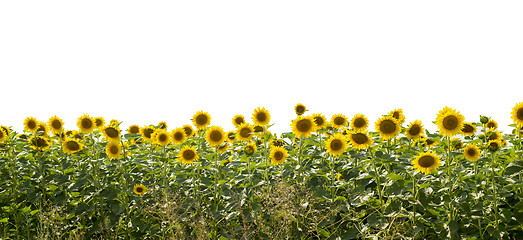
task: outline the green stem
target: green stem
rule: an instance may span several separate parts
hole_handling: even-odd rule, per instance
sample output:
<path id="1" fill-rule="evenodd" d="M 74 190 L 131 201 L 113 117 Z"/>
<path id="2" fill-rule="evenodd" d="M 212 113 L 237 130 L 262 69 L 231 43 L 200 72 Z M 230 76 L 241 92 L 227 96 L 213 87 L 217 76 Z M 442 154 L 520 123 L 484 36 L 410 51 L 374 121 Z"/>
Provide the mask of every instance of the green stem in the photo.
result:
<path id="1" fill-rule="evenodd" d="M 336 190 L 334 187 L 336 179 L 335 170 L 335 157 L 331 155 L 331 188 L 331 193 L 332 199 L 335 199 L 335 194 L 336 194 L 335 190 Z"/>
<path id="2" fill-rule="evenodd" d="M 496 184 L 495 177 L 495 170 L 494 168 L 496 156 L 495 153 L 492 153 L 491 164 L 491 180 L 492 188 L 494 199 L 493 204 L 494 204 L 493 208 L 495 213 L 494 216 L 495 220 L 494 227 L 497 228 L 498 224 L 499 213 L 498 210 L 498 201 Z"/>
<path id="3" fill-rule="evenodd" d="M 301 184 L 303 183 L 302 178 L 302 172 L 303 168 L 302 163 L 302 159 L 303 141 L 303 137 L 300 137 L 300 142 L 298 158 L 298 164 L 299 166 L 298 171 L 298 175 L 297 179 L 299 184 Z"/>
<path id="4" fill-rule="evenodd" d="M 454 220 L 454 214 L 453 195 L 453 185 L 451 177 L 451 165 L 452 167 L 451 160 L 451 154 L 450 141 L 450 137 L 446 135 L 447 141 L 447 161 L 446 165 L 447 173 L 447 182 L 449 189 L 449 193 L 448 193 L 450 201 L 448 206 L 449 212 L 449 220 L 452 221 Z"/>

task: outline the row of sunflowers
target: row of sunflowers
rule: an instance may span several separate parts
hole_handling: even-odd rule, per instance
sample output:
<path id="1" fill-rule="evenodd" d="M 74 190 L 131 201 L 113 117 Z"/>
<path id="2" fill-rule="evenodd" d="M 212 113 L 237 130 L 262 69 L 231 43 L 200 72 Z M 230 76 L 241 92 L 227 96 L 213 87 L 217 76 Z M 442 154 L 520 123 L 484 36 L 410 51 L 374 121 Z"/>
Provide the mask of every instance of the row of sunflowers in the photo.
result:
<path id="1" fill-rule="evenodd" d="M 278 135 L 270 132 L 271 116 L 267 109 L 259 107 L 253 111 L 250 124 L 242 114 L 234 115 L 232 122 L 236 129 L 226 132 L 221 126 L 211 125 L 211 115 L 201 110 L 192 115 L 192 123 L 169 130 L 166 122 L 145 126 L 131 125 L 123 132 L 117 119 L 107 123 L 103 117 L 92 117 L 85 114 L 77 119 L 78 130 L 65 130 L 63 120 L 54 115 L 45 123 L 33 117 L 25 118 L 23 134 L 4 126 L 0 127 L 1 163 L 4 167 L 0 187 L 3 235 L 15 239 L 31 239 L 35 236 L 55 238 L 226 238 L 362 238 L 370 236 L 381 238 L 514 238 L 523 230 L 521 138 L 523 126 L 523 102 L 512 107 L 513 133 L 503 134 L 494 119 L 480 115 L 479 122 L 467 122 L 460 112 L 446 106 L 436 116 L 437 133 L 430 133 L 418 119 L 406 124 L 402 109 L 393 110 L 374 121 L 374 131 L 370 130 L 371 123 L 363 113 L 349 118 L 342 114 L 335 114 L 329 120 L 321 113 L 305 115 L 309 110 L 301 102 L 295 106 L 296 117 L 290 124 L 291 131 Z"/>

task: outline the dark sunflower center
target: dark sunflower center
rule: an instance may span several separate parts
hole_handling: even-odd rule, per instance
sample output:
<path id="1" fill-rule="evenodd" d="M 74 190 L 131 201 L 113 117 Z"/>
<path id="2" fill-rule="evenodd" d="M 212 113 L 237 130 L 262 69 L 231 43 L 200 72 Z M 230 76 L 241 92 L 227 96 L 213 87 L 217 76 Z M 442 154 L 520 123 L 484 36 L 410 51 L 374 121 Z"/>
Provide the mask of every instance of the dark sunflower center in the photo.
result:
<path id="1" fill-rule="evenodd" d="M 164 123 L 160 123 L 159 125 L 160 129 L 166 129 L 167 127 L 168 126 Z"/>
<path id="2" fill-rule="evenodd" d="M 324 123 L 324 121 L 322 117 L 316 117 L 314 118 L 314 122 L 315 122 L 317 126 L 322 126 Z"/>
<path id="3" fill-rule="evenodd" d="M 450 116 L 445 117 L 442 122 L 443 127 L 448 130 L 454 130 L 458 125 L 458 121 L 457 117 L 453 115 L 448 115 Z"/>
<path id="4" fill-rule="evenodd" d="M 262 123 L 266 121 L 267 120 L 267 116 L 266 113 L 262 112 L 258 112 L 256 115 L 256 119 L 260 122 Z"/>
<path id="5" fill-rule="evenodd" d="M 192 128 L 188 127 L 185 127 L 184 130 L 187 136 L 191 136 L 193 132 Z"/>
<path id="6" fill-rule="evenodd" d="M 110 145 L 109 151 L 110 153 L 115 155 L 118 154 L 119 151 L 118 146 L 114 145 L 112 145 L 111 147 Z"/>
<path id="7" fill-rule="evenodd" d="M 234 122 L 238 125 L 243 124 L 244 123 L 244 119 L 240 117 L 238 117 L 234 119 Z"/>
<path id="8" fill-rule="evenodd" d="M 136 190 L 136 192 L 140 193 L 144 192 L 144 188 L 141 187 L 137 187 Z"/>
<path id="9" fill-rule="evenodd" d="M 240 131 L 240 136 L 244 138 L 248 138 L 250 136 L 251 132 L 250 128 L 242 128 Z"/>
<path id="10" fill-rule="evenodd" d="M 435 161 L 434 157 L 430 156 L 423 156 L 419 159 L 418 163 L 421 167 L 426 168 L 432 167 L 435 163 Z"/>
<path id="11" fill-rule="evenodd" d="M 299 132 L 309 132 L 311 130 L 312 126 L 312 122 L 308 119 L 301 119 L 296 123 L 296 127 Z"/>
<path id="12" fill-rule="evenodd" d="M 519 120 L 523 120 L 523 108 L 521 108 L 517 110 L 516 115 L 517 119 Z"/>
<path id="13" fill-rule="evenodd" d="M 385 134 L 390 134 L 395 132 L 396 130 L 396 124 L 391 120 L 385 120 L 381 122 L 379 126 L 380 132 L 384 133 Z"/>
<path id="14" fill-rule="evenodd" d="M 62 126 L 61 122 L 57 120 L 53 120 L 51 124 L 52 127 L 57 130 L 62 128 Z"/>
<path id="15" fill-rule="evenodd" d="M 223 137 L 221 133 L 218 131 L 213 131 L 209 134 L 211 135 L 209 136 L 212 141 L 216 142 L 220 141 Z"/>
<path id="16" fill-rule="evenodd" d="M 0 139 L 4 137 L 4 132 L 2 131 L 0 131 Z"/>
<path id="17" fill-rule="evenodd" d="M 368 138 L 365 134 L 359 133 L 355 133 L 357 134 L 352 134 L 352 139 L 355 143 L 360 144 L 364 144 L 368 142 Z"/>
<path id="18" fill-rule="evenodd" d="M 470 124 L 465 124 L 462 130 L 464 133 L 472 133 L 474 130 L 473 126 L 469 125 Z"/>
<path id="19" fill-rule="evenodd" d="M 400 113 L 396 111 L 396 112 L 393 113 L 392 116 L 394 118 L 398 120 L 399 120 L 400 116 Z"/>
<path id="20" fill-rule="evenodd" d="M 155 131 L 153 129 L 147 128 L 146 130 L 145 128 L 143 132 L 145 137 L 147 138 L 151 138 L 151 134 Z"/>
<path id="21" fill-rule="evenodd" d="M 173 138 L 177 141 L 181 141 L 183 138 L 183 133 L 181 132 L 175 132 L 173 136 Z"/>
<path id="22" fill-rule="evenodd" d="M 254 153 L 254 148 L 251 146 L 247 146 L 246 151 L 245 149 L 246 153 L 250 154 Z"/>
<path id="23" fill-rule="evenodd" d="M 195 156 L 195 152 L 191 150 L 185 150 L 182 155 L 185 160 L 192 160 Z"/>
<path id="24" fill-rule="evenodd" d="M 493 141 L 494 142 L 489 143 L 489 147 L 493 149 L 495 149 L 499 148 L 499 144 L 497 142 Z"/>
<path id="25" fill-rule="evenodd" d="M 340 125 L 344 125 L 345 123 L 345 118 L 341 117 L 336 117 L 333 122 L 334 122 L 334 124 L 339 126 Z"/>
<path id="26" fill-rule="evenodd" d="M 76 151 L 80 149 L 80 145 L 75 141 L 68 141 L 66 144 L 66 148 L 72 151 Z"/>
<path id="27" fill-rule="evenodd" d="M 93 122 L 89 119 L 85 118 L 81 120 L 81 125 L 84 129 L 88 129 L 92 128 L 93 124 Z"/>
<path id="28" fill-rule="evenodd" d="M 496 126 L 496 124 L 492 122 L 488 122 L 490 123 L 487 123 L 486 127 L 487 125 L 487 128 L 495 128 Z"/>
<path id="29" fill-rule="evenodd" d="M 233 140 L 235 139 L 235 133 L 231 132 L 227 134 L 228 139 Z"/>
<path id="30" fill-rule="evenodd" d="M 119 131 L 116 129 L 112 127 L 109 127 L 104 130 L 108 137 L 111 138 L 117 138 L 119 135 Z"/>
<path id="31" fill-rule="evenodd" d="M 263 132 L 264 128 L 263 130 L 263 127 L 259 126 L 255 126 L 254 129 L 255 132 Z"/>
<path id="32" fill-rule="evenodd" d="M 340 139 L 334 139 L 330 144 L 330 148 L 334 151 L 340 150 L 342 148 L 343 144 Z"/>
<path id="33" fill-rule="evenodd" d="M 421 131 L 421 127 L 419 125 L 415 124 L 411 126 L 408 131 L 411 136 L 417 136 Z"/>
<path id="34" fill-rule="evenodd" d="M 477 149 L 471 148 L 467 150 L 467 155 L 470 156 L 476 156 L 477 153 L 476 150 Z"/>
<path id="35" fill-rule="evenodd" d="M 36 138 L 34 142 L 33 140 L 33 144 L 37 147 L 44 148 L 42 147 L 47 147 L 48 145 L 47 141 L 45 139 L 41 138 L 37 138 L 37 140 Z"/>
<path id="36" fill-rule="evenodd" d="M 305 111 L 305 106 L 300 105 L 298 106 L 297 106 L 295 110 L 298 115 L 302 115 Z"/>
<path id="37" fill-rule="evenodd" d="M 488 140 L 497 140 L 499 137 L 497 133 L 495 132 L 493 132 L 493 134 L 492 132 L 488 138 Z"/>
<path id="38" fill-rule="evenodd" d="M 161 142 L 163 142 L 167 141 L 167 135 L 165 134 L 161 134 L 158 136 L 158 140 Z"/>
<path id="39" fill-rule="evenodd" d="M 282 159 L 284 155 L 283 152 L 279 151 L 276 151 L 274 154 L 274 159 L 278 161 Z"/>
<path id="40" fill-rule="evenodd" d="M 203 125 L 207 124 L 208 120 L 208 117 L 206 115 L 202 114 L 201 114 L 197 116 L 196 119 L 196 123 L 199 125 Z"/>
<path id="41" fill-rule="evenodd" d="M 101 119 L 95 119 L 95 125 L 98 127 L 102 126 L 103 123 Z"/>
<path id="42" fill-rule="evenodd" d="M 430 139 L 426 139 L 426 141 L 425 141 L 427 145 L 430 145 L 434 143 L 434 141 Z"/>
<path id="43" fill-rule="evenodd" d="M 29 129 L 35 129 L 36 127 L 36 122 L 31 120 L 27 122 L 27 125 Z"/>
<path id="44" fill-rule="evenodd" d="M 38 131 L 46 132 L 44 131 L 46 130 L 44 125 L 39 125 L 37 132 Z"/>
<path id="45" fill-rule="evenodd" d="M 356 118 L 354 121 L 354 125 L 356 128 L 360 128 L 364 127 L 366 123 L 365 119 L 361 118 Z"/>
<path id="46" fill-rule="evenodd" d="M 132 134 L 136 134 L 139 133 L 139 128 L 135 126 L 132 126 L 129 130 L 131 131 L 128 131 Z"/>

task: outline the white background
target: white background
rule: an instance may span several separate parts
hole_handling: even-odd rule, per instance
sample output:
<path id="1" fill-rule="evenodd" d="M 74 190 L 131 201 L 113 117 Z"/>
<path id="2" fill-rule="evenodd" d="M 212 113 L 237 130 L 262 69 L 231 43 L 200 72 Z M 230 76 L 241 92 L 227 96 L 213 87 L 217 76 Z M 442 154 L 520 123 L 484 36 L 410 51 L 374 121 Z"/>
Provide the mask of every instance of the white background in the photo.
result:
<path id="1" fill-rule="evenodd" d="M 232 131 L 232 117 L 239 113 L 249 118 L 256 107 L 263 106 L 271 112 L 272 132 L 291 131 L 290 122 L 295 117 L 293 106 L 299 102 L 305 104 L 311 113 L 321 112 L 330 119 L 333 114 L 342 113 L 350 118 L 357 113 L 365 113 L 372 123 L 371 131 L 378 117 L 396 108 L 403 108 L 407 123 L 419 118 L 430 131 L 436 131 L 433 122 L 438 111 L 446 105 L 459 110 L 468 121 L 479 121 L 479 114 L 493 117 L 504 131 L 508 133 L 512 107 L 523 100 L 523 1 L 196 1 L 104 1 L 0 1 L 0 125 L 12 126 L 16 131 L 23 131 L 23 120 L 30 115 L 44 122 L 56 114 L 64 120 L 66 129 L 77 129 L 76 119 L 84 113 L 122 121 L 124 129 L 131 124 L 146 125 L 166 121 L 171 129 L 187 124 L 198 110 L 208 111 L 212 118 L 211 123 Z"/>

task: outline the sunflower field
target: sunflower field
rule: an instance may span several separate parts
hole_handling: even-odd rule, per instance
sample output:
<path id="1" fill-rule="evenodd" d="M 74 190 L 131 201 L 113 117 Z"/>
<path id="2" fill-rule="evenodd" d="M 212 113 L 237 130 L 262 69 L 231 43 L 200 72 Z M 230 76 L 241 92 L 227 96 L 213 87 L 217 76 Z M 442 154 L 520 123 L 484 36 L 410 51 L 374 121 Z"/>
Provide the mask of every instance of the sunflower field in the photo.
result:
<path id="1" fill-rule="evenodd" d="M 43 123 L 34 117 L 27 117 L 20 133 L 7 126 L 0 126 L 0 239 L 523 239 L 523 102 L 512 107 L 513 131 L 502 133 L 492 117 L 481 116 L 475 121 L 467 121 L 458 110 L 448 107 L 441 109 L 435 118 L 438 131 L 430 133 L 419 119 L 406 123 L 402 109 L 395 109 L 371 123 L 363 113 L 349 117 L 337 113 L 329 119 L 320 113 L 306 115 L 307 109 L 303 104 L 297 104 L 294 109 L 296 116 L 289 126 L 289 131 L 281 134 L 271 133 L 271 115 L 267 109 L 258 106 L 247 119 L 239 114 L 231 118 L 235 129 L 228 131 L 211 123 L 211 116 L 205 111 L 196 111 L 190 123 L 169 128 L 166 122 L 144 126 L 132 125 L 125 129 L 119 128 L 122 122 L 84 115 L 78 117 L 76 130 L 64 129 L 63 120 L 55 115 Z"/>

